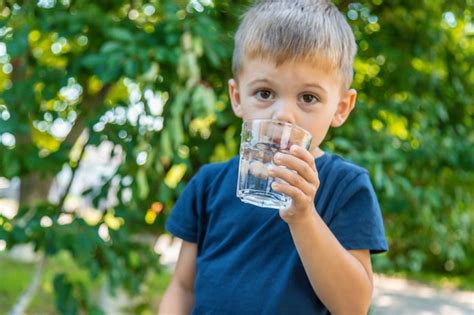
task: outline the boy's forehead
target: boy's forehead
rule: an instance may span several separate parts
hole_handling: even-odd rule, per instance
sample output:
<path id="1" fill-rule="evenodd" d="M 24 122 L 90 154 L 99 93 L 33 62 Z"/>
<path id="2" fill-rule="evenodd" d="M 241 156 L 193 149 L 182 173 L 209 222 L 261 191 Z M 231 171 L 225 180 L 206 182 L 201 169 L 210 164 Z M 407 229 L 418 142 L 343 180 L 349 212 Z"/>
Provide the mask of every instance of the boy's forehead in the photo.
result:
<path id="1" fill-rule="evenodd" d="M 338 74 L 339 76 L 339 71 L 337 71 L 337 67 L 330 62 L 326 59 L 322 57 L 315 56 L 304 58 L 295 58 L 283 60 L 279 60 L 277 57 L 273 57 L 267 56 L 268 57 L 254 56 L 245 56 L 242 61 L 241 67 L 237 75 L 241 76 L 245 71 L 252 70 L 257 66 L 262 66 L 262 68 L 265 64 L 268 68 L 277 69 L 283 66 L 294 66 L 296 67 L 303 66 L 307 69 L 309 68 L 322 70 L 329 74 Z"/>
<path id="2" fill-rule="evenodd" d="M 299 78 L 305 78 L 310 81 L 328 80 L 341 87 L 340 92 L 345 90 L 343 77 L 339 68 L 333 65 L 323 58 L 295 59 L 287 60 L 280 62 L 275 58 L 265 57 L 251 57 L 248 56 L 242 61 L 241 68 L 234 79 L 236 79 L 237 83 L 242 82 L 242 78 L 249 82 L 256 80 L 266 79 L 270 81 L 279 80 L 280 76 L 275 76 L 275 72 L 282 68 L 287 68 L 295 69 L 301 76 L 298 75 Z M 324 73 L 323 77 L 313 76 L 314 70 Z M 297 82 L 301 84 L 305 82 Z"/>

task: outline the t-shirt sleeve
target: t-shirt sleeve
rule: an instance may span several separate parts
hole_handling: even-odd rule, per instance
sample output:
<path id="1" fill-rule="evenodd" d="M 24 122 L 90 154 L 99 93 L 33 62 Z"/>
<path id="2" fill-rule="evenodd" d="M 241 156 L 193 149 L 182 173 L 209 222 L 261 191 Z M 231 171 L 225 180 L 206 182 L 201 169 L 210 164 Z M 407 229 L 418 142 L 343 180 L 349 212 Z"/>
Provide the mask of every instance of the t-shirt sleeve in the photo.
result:
<path id="1" fill-rule="evenodd" d="M 196 243 L 198 239 L 199 220 L 199 216 L 202 206 L 202 195 L 201 190 L 203 186 L 202 183 L 202 172 L 200 171 L 191 179 L 177 200 L 169 215 L 165 224 L 165 228 L 173 235 L 186 241 Z"/>
<path id="2" fill-rule="evenodd" d="M 380 207 L 368 173 L 365 171 L 356 174 L 350 178 L 340 183 L 337 195 L 338 200 L 335 214 L 328 225 L 339 241 L 346 249 L 368 249 L 372 253 L 377 253 L 384 252 L 388 250 Z"/>

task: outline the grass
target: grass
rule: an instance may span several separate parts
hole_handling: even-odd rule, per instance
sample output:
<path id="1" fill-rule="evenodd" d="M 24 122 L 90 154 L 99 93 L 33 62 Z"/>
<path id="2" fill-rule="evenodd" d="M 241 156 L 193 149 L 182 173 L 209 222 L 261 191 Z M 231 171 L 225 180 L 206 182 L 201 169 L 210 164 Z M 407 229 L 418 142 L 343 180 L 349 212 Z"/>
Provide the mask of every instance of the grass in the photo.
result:
<path id="1" fill-rule="evenodd" d="M 87 274 L 84 270 L 79 269 L 67 255 L 58 255 L 58 256 L 48 260 L 46 264 L 44 273 L 41 279 L 41 284 L 34 298 L 27 309 L 27 314 L 57 314 L 54 297 L 53 280 L 56 273 L 73 270 L 74 278 L 79 279 L 91 290 L 94 296 L 97 296 L 102 283 L 101 279 L 94 281 L 90 280 Z M 29 285 L 34 272 L 35 264 L 15 261 L 4 255 L 0 255 L 0 315 L 9 311 L 17 301 L 20 295 L 26 290 Z M 148 290 L 144 291 L 141 299 L 145 301 L 148 306 L 148 310 L 141 312 L 144 314 L 156 314 L 156 309 L 159 301 L 171 277 L 168 272 L 152 275 L 148 280 Z"/>
<path id="2" fill-rule="evenodd" d="M 13 303 L 18 296 L 26 289 L 31 277 L 33 273 L 33 265 L 24 263 L 16 263 L 8 260 L 2 257 L 0 260 L 0 304 L 2 312 L 11 309 Z M 47 311 L 44 308 L 42 311 Z"/>
<path id="3" fill-rule="evenodd" d="M 0 274 L 0 310 L 1 312 L 10 310 L 20 295 L 27 289 L 34 272 L 34 264 L 28 263 L 22 263 L 16 262 L 2 256 L 0 259 L 0 270 L 2 271 Z M 54 300 L 52 292 L 52 286 L 47 281 L 49 272 L 47 271 L 43 277 L 40 287 L 28 310 L 32 312 L 34 310 L 35 313 L 49 314 L 54 313 Z"/>

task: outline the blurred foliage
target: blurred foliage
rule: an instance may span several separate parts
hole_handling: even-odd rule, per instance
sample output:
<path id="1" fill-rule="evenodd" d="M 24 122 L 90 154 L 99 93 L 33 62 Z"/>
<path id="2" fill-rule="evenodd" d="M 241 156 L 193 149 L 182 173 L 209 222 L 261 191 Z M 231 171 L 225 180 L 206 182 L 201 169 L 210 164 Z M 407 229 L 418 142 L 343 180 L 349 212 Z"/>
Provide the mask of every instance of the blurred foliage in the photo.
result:
<path id="1" fill-rule="evenodd" d="M 236 120 L 227 109 L 227 96 L 225 78 L 230 77 L 231 30 L 237 18 L 229 10 L 229 2 L 211 6 L 207 2 L 189 1 L 50 1 L 26 2 L 0 1 L 0 140 L 0 175 L 8 178 L 21 177 L 20 211 L 14 218 L 0 217 L 0 239 L 6 241 L 7 249 L 22 243 L 34 243 L 35 249 L 51 257 L 67 251 L 81 268 L 85 268 L 93 280 L 105 273 L 112 288 L 123 287 L 135 295 L 141 294 L 145 275 L 159 267 L 158 256 L 152 249 L 153 242 L 163 231 L 164 216 L 159 214 L 168 212 L 185 183 L 200 166 L 211 158 L 224 159 L 236 153 L 235 137 L 223 136 L 236 134 Z M 49 201 L 47 193 L 54 177 L 63 169 L 70 170 L 72 182 L 81 163 L 86 147 L 97 147 L 106 142 L 114 144 L 109 156 L 122 162 L 113 173 L 82 193 L 90 208 L 87 212 L 67 207 L 68 186 L 59 200 Z M 84 282 L 74 279 L 72 271 L 58 274 L 53 283 L 57 296 L 58 310 L 63 313 L 76 313 L 81 309 L 91 313 L 99 312 Z"/>
<path id="2" fill-rule="evenodd" d="M 97 296 L 103 293 L 101 286 L 104 281 L 103 277 L 99 277 L 96 281 L 91 281 L 86 272 L 75 263 L 71 256 L 64 252 L 48 260 L 45 269 L 38 292 L 25 313 L 28 314 L 56 314 L 53 292 L 53 284 L 55 275 L 67 272 L 72 276 L 74 282 L 81 282 L 85 288 Z M 12 259 L 4 254 L 0 254 L 0 289 L 0 303 L 2 311 L 12 307 L 17 298 L 28 285 L 33 275 L 34 267 L 32 263 L 22 262 Z M 171 277 L 170 273 L 165 272 L 151 274 L 146 281 L 147 289 L 142 291 L 139 297 L 135 297 L 142 308 L 146 307 L 155 315 L 157 307 L 157 302 L 163 294 Z M 136 314 L 140 312 L 130 311 L 124 310 L 124 313 Z M 123 305 L 126 301 L 120 300 L 119 303 Z"/>
<path id="3" fill-rule="evenodd" d="M 157 269 L 158 260 L 145 236 L 162 234 L 166 214 L 187 182 L 203 163 L 228 159 L 238 152 L 240 122 L 232 114 L 227 95 L 227 79 L 231 77 L 232 36 L 241 13 L 250 1 L 156 0 L 150 2 L 111 0 L 92 1 L 44 0 L 29 2 L 0 0 L 0 176 L 21 178 L 22 188 L 19 213 L 13 218 L 0 217 L 0 240 L 5 240 L 8 248 L 21 243 L 33 243 L 37 250 L 51 257 L 67 251 L 80 267 L 88 271 L 91 280 L 105 274 L 112 287 L 122 286 L 137 294 L 141 291 L 145 275 Z M 336 1 L 353 27 L 359 47 L 355 68 L 354 86 L 359 93 L 356 111 L 345 126 L 330 133 L 324 148 L 342 154 L 369 169 L 383 209 L 391 252 L 374 260 L 377 270 L 429 271 L 462 275 L 474 269 L 474 238 L 471 228 L 474 222 L 473 196 L 474 168 L 473 144 L 474 80 L 474 46 L 473 1 L 370 1 Z M 49 201 L 46 193 L 54 177 L 62 170 L 70 169 L 72 182 L 87 147 L 97 147 L 106 142 L 114 144 L 109 156 L 122 162 L 114 172 L 82 193 L 89 203 L 94 219 L 66 206 L 68 186 L 59 200 Z M 76 314 L 79 310 L 101 313 L 85 284 L 66 271 L 54 279 L 59 311 Z"/>
<path id="4" fill-rule="evenodd" d="M 474 155 L 472 149 L 474 141 L 473 119 L 474 107 L 474 46 L 473 1 L 425 1 L 417 2 L 380 0 L 359 4 L 349 4 L 346 11 L 354 30 L 359 47 L 359 56 L 355 64 L 354 86 L 359 92 L 356 110 L 347 125 L 333 133 L 328 146 L 358 162 L 369 169 L 383 209 L 390 250 L 387 256 L 377 257 L 376 266 L 381 269 L 406 269 L 414 272 L 431 271 L 452 274 L 467 274 L 474 268 L 474 253 L 472 228 L 474 221 Z"/>

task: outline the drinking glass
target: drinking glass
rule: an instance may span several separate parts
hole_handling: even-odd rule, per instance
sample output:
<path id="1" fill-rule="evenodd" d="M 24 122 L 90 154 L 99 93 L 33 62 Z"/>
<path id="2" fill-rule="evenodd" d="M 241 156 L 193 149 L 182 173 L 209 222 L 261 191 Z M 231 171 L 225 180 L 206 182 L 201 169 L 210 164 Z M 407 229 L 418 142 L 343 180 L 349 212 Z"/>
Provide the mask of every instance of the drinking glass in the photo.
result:
<path id="1" fill-rule="evenodd" d="M 275 154 L 278 152 L 288 153 L 292 145 L 296 144 L 305 148 L 309 149 L 311 141 L 311 134 L 302 128 L 292 124 L 279 121 L 265 119 L 245 120 L 242 126 L 239 167 L 237 187 L 237 196 L 244 202 L 261 207 L 278 209 L 290 207 L 292 201 L 290 197 L 282 193 L 274 191 L 270 185 L 275 181 L 283 182 L 281 179 L 275 178 L 268 175 L 268 169 L 271 165 L 275 165 L 273 159 Z"/>

